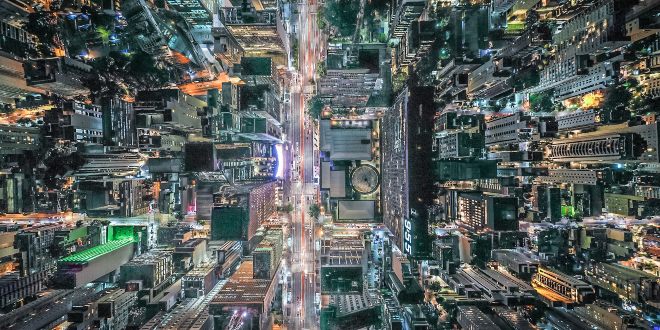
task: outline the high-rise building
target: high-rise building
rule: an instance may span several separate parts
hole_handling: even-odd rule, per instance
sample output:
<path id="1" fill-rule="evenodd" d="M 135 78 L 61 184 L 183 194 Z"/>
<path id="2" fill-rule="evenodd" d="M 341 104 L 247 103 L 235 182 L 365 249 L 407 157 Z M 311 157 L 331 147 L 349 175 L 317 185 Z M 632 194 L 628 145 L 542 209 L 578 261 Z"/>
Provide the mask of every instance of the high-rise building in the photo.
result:
<path id="1" fill-rule="evenodd" d="M 11 125 L 0 125 L 0 155 L 19 155 L 26 151 L 34 151 L 38 149 L 40 144 L 40 138 L 39 140 L 40 133 L 38 128 L 26 127 L 22 127 Z"/>
<path id="2" fill-rule="evenodd" d="M 213 5 L 216 2 L 207 0 L 166 0 L 167 4 L 184 18 L 188 24 L 197 26 L 204 25 L 212 25 L 212 15 L 216 9 Z"/>
<path id="3" fill-rule="evenodd" d="M 62 136 L 72 142 L 101 143 L 103 139 L 103 128 L 101 107 L 76 101 L 67 101 L 62 104 L 63 110 L 63 116 L 59 124 L 62 131 Z"/>
<path id="4" fill-rule="evenodd" d="M 14 247 L 19 251 L 19 266 L 22 277 L 27 275 L 43 271 L 52 272 L 55 267 L 56 257 L 51 254 L 51 247 L 55 238 L 55 233 L 62 228 L 62 225 L 56 224 L 50 224 L 46 225 L 40 225 L 25 229 L 16 235 L 14 242 Z"/>
<path id="5" fill-rule="evenodd" d="M 252 252 L 253 260 L 253 270 L 255 278 L 266 279 L 271 279 L 276 273 L 280 265 L 282 254 L 282 231 L 279 229 L 270 229 L 265 235 L 264 239 L 260 242 Z"/>
<path id="6" fill-rule="evenodd" d="M 23 173 L 11 173 L 7 171 L 0 171 L 0 212 L 11 213 L 21 213 L 23 209 L 24 195 L 23 193 L 25 176 Z"/>
<path id="7" fill-rule="evenodd" d="M 367 258 L 365 254 L 365 246 L 362 240 L 350 238 L 342 239 L 335 238 L 321 243 L 320 260 L 321 288 L 321 292 L 325 294 L 340 293 L 359 293 L 363 292 L 364 286 L 363 278 L 366 270 Z"/>
<path id="8" fill-rule="evenodd" d="M 8 16 L 4 16 L 0 21 L 0 49 L 4 51 L 15 55 L 19 57 L 25 57 L 28 50 L 36 46 L 37 40 L 36 36 L 28 32 L 23 28 L 21 20 Z"/>
<path id="9" fill-rule="evenodd" d="M 12 272 L 6 273 L 0 276 L 0 308 L 5 308 L 19 302 L 28 297 L 33 296 L 42 291 L 47 287 L 47 281 L 50 276 L 49 271 L 38 271 L 24 276 L 18 272 Z"/>
<path id="10" fill-rule="evenodd" d="M 212 210 L 211 221 L 211 240 L 233 240 L 250 241 L 255 235 L 260 224 L 271 216 L 275 210 L 275 182 L 265 182 L 267 183 L 249 184 L 241 187 L 237 187 L 238 191 L 227 191 L 217 196 Z"/>
<path id="11" fill-rule="evenodd" d="M 0 74 L 0 102 L 3 106 L 10 106 L 15 105 L 17 100 L 31 96 L 46 93 L 46 91 L 36 86 L 29 86 L 24 78 L 25 72 L 21 61 L 8 54 L 0 54 L 0 66 L 2 66 L 4 70 Z M 5 38 L 4 41 L 0 41 L 0 49 L 4 49 L 3 44 L 6 45 L 16 46 L 16 43 L 11 38 Z"/>
<path id="12" fill-rule="evenodd" d="M 490 318 L 477 307 L 467 305 L 469 306 L 459 306 L 458 309 L 457 320 L 463 329 L 470 330 L 493 330 L 500 329 Z"/>
<path id="13" fill-rule="evenodd" d="M 440 181 L 444 181 L 457 180 L 455 181 L 498 178 L 497 167 L 498 160 L 463 159 L 441 159 L 433 162 L 433 173 L 436 180 Z"/>
<path id="14" fill-rule="evenodd" d="M 524 279 L 529 280 L 539 267 L 540 262 L 521 252 L 516 250 L 492 250 L 492 258 L 502 266 L 506 267 L 511 272 Z"/>
<path id="15" fill-rule="evenodd" d="M 365 68 L 358 68 L 354 69 L 340 69 L 342 70 L 329 69 L 327 73 L 319 82 L 319 91 L 322 95 L 333 96 L 334 103 L 345 106 L 356 105 L 365 106 L 370 96 L 376 89 L 378 80 L 380 76 L 378 71 L 375 72 Z"/>
<path id="16" fill-rule="evenodd" d="M 570 138 L 554 140 L 549 147 L 550 154 L 549 158 L 556 162 L 658 162 L 658 149 L 660 141 L 659 136 L 659 128 L 657 122 L 649 125 L 641 125 L 626 127 L 616 131 L 587 133 L 578 135 Z"/>
<path id="17" fill-rule="evenodd" d="M 219 277 L 214 263 L 210 263 L 208 264 L 203 264 L 194 268 L 183 276 L 181 280 L 182 290 L 184 291 L 184 295 L 188 298 L 199 298 L 209 294 L 212 288 L 217 284 Z"/>
<path id="18" fill-rule="evenodd" d="M 406 88 L 400 93 L 392 107 L 381 120 L 382 192 L 383 218 L 386 225 L 393 234 L 396 245 L 400 247 L 404 253 L 412 255 L 423 255 L 430 254 L 430 242 L 427 238 L 427 213 L 426 206 L 430 205 L 433 198 L 433 182 L 427 177 L 432 170 L 433 119 L 435 112 L 431 88 L 416 87 L 411 89 Z"/>
<path id="19" fill-rule="evenodd" d="M 173 260 L 171 251 L 151 251 L 136 257 L 129 262 L 121 266 L 120 271 L 120 280 L 124 285 L 128 282 L 141 282 L 141 287 L 145 289 L 158 288 L 162 283 L 166 282 L 173 273 Z"/>
<path id="20" fill-rule="evenodd" d="M 589 55 L 608 49 L 613 49 L 629 43 L 625 39 L 622 32 L 616 28 L 623 23 L 620 16 L 616 15 L 614 1 L 599 1 L 589 6 L 576 6 L 570 9 L 566 16 L 570 17 L 563 24 L 561 29 L 552 36 L 552 41 L 556 46 L 557 56 L 542 70 L 540 83 L 528 91 L 535 93 L 555 88 L 555 96 L 562 100 L 571 96 L 580 95 L 602 88 L 610 81 L 615 70 L 607 65 L 605 59 L 599 64 L 589 60 Z M 593 28 L 585 29 L 587 25 Z M 575 40 L 581 40 L 577 44 Z"/>
<path id="21" fill-rule="evenodd" d="M 637 303 L 656 302 L 660 301 L 660 278 L 649 273 L 617 264 L 601 263 L 592 263 L 585 271 L 586 277 L 590 282 L 597 286 L 614 293 L 629 300 Z"/>
<path id="22" fill-rule="evenodd" d="M 185 130 L 189 132 L 197 132 L 201 133 L 202 123 L 200 114 L 204 113 L 204 109 L 208 104 L 197 97 L 183 93 L 180 89 L 161 89 L 157 90 L 144 90 L 138 91 L 133 106 L 136 117 L 136 127 L 150 127 L 158 124 L 171 126 L 178 129 Z"/>
<path id="23" fill-rule="evenodd" d="M 28 86 L 35 86 L 62 96 L 72 97 L 89 93 L 83 82 L 83 78 L 92 71 L 92 67 L 86 64 L 67 57 L 54 57 L 56 58 L 38 59 L 31 60 L 24 63 L 25 77 Z"/>
<path id="24" fill-rule="evenodd" d="M 555 222 L 561 219 L 561 191 L 559 187 L 546 186 L 540 185 L 542 186 L 535 186 L 535 196 L 533 204 L 538 210 L 541 216 L 545 219 Z"/>
<path id="25" fill-rule="evenodd" d="M 126 291 L 123 289 L 117 289 L 102 297 L 102 298 L 97 301 L 98 316 L 102 323 L 106 323 L 109 329 L 125 329 L 129 321 L 130 309 L 138 300 L 136 292 L 132 291 Z"/>
<path id="26" fill-rule="evenodd" d="M 135 114 L 132 103 L 115 96 L 101 99 L 102 118 L 103 126 L 103 139 L 105 145 L 113 145 L 125 147 L 132 147 L 137 145 L 137 133 L 135 123 Z"/>
<path id="27" fill-rule="evenodd" d="M 458 221 L 463 225 L 472 230 L 477 231 L 488 229 L 495 231 L 514 231 L 518 230 L 518 201 L 516 197 L 502 196 L 479 193 L 460 193 L 458 200 Z"/>
<path id="28" fill-rule="evenodd" d="M 122 179 L 118 178 L 110 179 L 98 179 L 78 177 L 76 184 L 74 207 L 75 211 L 83 211 L 90 214 L 101 215 L 114 215 L 131 217 L 145 214 L 149 209 L 150 201 L 146 196 L 150 195 L 144 179 L 130 178 Z"/>
<path id="29" fill-rule="evenodd" d="M 438 158 L 442 159 L 445 158 L 456 158 L 473 157 L 478 158 L 482 156 L 484 152 L 484 137 L 482 132 L 448 132 L 450 133 L 440 134 L 436 139 L 436 143 L 438 151 Z"/>

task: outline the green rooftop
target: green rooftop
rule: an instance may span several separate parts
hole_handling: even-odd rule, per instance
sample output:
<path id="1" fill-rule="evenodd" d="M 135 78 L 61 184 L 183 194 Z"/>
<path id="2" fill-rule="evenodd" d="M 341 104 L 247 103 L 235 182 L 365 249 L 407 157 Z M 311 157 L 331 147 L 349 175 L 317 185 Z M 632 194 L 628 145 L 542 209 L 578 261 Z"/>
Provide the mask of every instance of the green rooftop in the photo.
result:
<path id="1" fill-rule="evenodd" d="M 520 31 L 525 29 L 525 22 L 517 21 L 511 21 L 513 22 L 508 22 L 507 25 L 506 30 L 509 31 Z"/>
<path id="2" fill-rule="evenodd" d="M 60 263 L 77 263 L 82 264 L 87 263 L 100 256 L 110 253 L 123 247 L 129 245 L 133 243 L 133 238 L 127 238 L 118 240 L 110 241 L 108 243 L 101 245 L 70 255 L 59 260 Z"/>

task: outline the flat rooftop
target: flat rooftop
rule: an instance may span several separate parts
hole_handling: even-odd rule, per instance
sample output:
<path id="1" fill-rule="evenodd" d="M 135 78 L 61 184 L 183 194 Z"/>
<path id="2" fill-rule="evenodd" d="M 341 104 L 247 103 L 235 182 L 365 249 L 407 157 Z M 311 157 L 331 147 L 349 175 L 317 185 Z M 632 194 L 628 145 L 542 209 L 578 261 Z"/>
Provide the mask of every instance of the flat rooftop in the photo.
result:
<path id="1" fill-rule="evenodd" d="M 349 314 L 358 312 L 367 309 L 375 307 L 380 305 L 378 300 L 374 293 L 367 291 L 362 294 L 350 294 L 332 295 L 330 298 L 330 305 L 333 305 L 337 307 L 339 316 L 345 316 Z"/>
<path id="2" fill-rule="evenodd" d="M 111 253 L 125 246 L 133 244 L 133 238 L 127 238 L 125 239 L 110 241 L 108 243 L 91 248 L 71 255 L 60 259 L 59 262 L 62 263 L 67 263 L 84 264 L 104 255 Z"/>
<path id="3" fill-rule="evenodd" d="M 629 281 L 647 278 L 652 278 L 656 279 L 658 278 L 649 273 L 617 264 L 598 263 L 597 266 L 602 267 L 604 271 L 624 280 Z"/>
<path id="4" fill-rule="evenodd" d="M 227 25 L 228 30 L 237 41 L 242 48 L 249 52 L 254 51 L 270 53 L 284 53 L 284 46 L 275 26 L 263 25 L 257 25 L 249 24 L 243 25 L 239 24 L 237 25 Z"/>
<path id="5" fill-rule="evenodd" d="M 320 150 L 330 153 L 330 160 L 372 160 L 372 128 L 367 128 L 347 126 L 340 125 L 340 121 L 320 120 Z"/>
<path id="6" fill-rule="evenodd" d="M 189 277 L 204 277 L 215 269 L 215 264 L 203 264 L 196 267 L 194 268 L 184 275 L 184 278 Z"/>
<path id="7" fill-rule="evenodd" d="M 156 251 L 151 251 L 142 254 L 134 258 L 124 265 L 132 266 L 139 265 L 150 265 L 158 263 L 161 260 L 172 256 L 172 251 L 166 250 L 154 250 Z"/>
<path id="8" fill-rule="evenodd" d="M 346 197 L 346 174 L 345 170 L 334 170 L 330 172 L 330 198 L 342 198 Z"/>
<path id="9" fill-rule="evenodd" d="M 322 266 L 326 267 L 329 266 L 361 266 L 362 256 L 362 250 L 331 250 L 326 254 L 322 258 L 326 260 Z"/>
<path id="10" fill-rule="evenodd" d="M 517 264 L 539 264 L 538 260 L 533 259 L 519 251 L 510 249 L 499 249 L 495 250 L 492 250 L 493 257 L 500 255 L 507 258 L 511 261 Z"/>
<path id="11" fill-rule="evenodd" d="M 356 201 L 352 200 L 340 200 L 338 203 L 338 220 L 373 220 L 375 211 L 375 200 L 360 200 Z"/>
<path id="12" fill-rule="evenodd" d="M 257 279 L 253 278 L 253 260 L 245 260 L 230 278 L 225 285 L 212 300 L 210 304 L 231 305 L 258 304 L 263 304 L 271 284 L 271 280 Z"/>

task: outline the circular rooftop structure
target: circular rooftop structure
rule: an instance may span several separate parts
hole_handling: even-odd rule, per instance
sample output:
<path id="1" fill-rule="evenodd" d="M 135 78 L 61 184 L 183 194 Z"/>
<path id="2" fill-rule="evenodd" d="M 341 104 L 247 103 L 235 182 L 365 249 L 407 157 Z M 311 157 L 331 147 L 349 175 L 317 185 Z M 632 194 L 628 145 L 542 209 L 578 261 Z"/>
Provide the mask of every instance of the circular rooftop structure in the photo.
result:
<path id="1" fill-rule="evenodd" d="M 379 175 L 377 169 L 370 165 L 361 165 L 352 172 L 351 177 L 351 183 L 354 190 L 361 194 L 369 194 L 374 192 L 378 188 L 379 182 Z"/>

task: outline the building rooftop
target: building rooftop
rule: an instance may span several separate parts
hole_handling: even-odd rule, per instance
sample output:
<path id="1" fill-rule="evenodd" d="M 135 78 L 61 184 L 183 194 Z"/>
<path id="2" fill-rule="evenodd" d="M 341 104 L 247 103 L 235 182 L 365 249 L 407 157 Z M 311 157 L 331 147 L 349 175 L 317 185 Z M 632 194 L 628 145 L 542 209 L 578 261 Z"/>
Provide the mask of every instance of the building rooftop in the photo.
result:
<path id="1" fill-rule="evenodd" d="M 540 267 L 538 270 L 539 273 L 543 273 L 546 276 L 552 277 L 565 282 L 570 285 L 581 286 L 590 286 L 589 284 L 572 276 L 566 274 L 555 269 L 547 267 Z"/>
<path id="2" fill-rule="evenodd" d="M 166 250 L 154 250 L 156 251 L 151 251 L 142 254 L 134 258 L 124 265 L 132 266 L 135 265 L 148 265 L 157 263 L 160 260 L 167 257 L 172 255 L 172 251 Z"/>
<path id="3" fill-rule="evenodd" d="M 326 261 L 322 266 L 361 266 L 362 256 L 362 250 L 342 250 L 330 249 L 323 257 Z"/>
<path id="4" fill-rule="evenodd" d="M 116 289 L 109 292 L 98 300 L 98 302 L 111 302 L 116 300 L 126 294 L 131 295 L 136 295 L 136 292 L 126 291 L 123 289 Z"/>
<path id="5" fill-rule="evenodd" d="M 465 317 L 473 326 L 482 328 L 487 329 L 492 329 L 496 328 L 494 323 L 480 310 L 475 306 L 458 306 L 459 313 L 462 313 Z"/>
<path id="6" fill-rule="evenodd" d="M 275 26 L 265 25 L 241 24 L 237 25 L 227 25 L 228 30 L 236 40 L 242 48 L 248 52 L 257 52 L 265 54 L 272 53 L 284 53 L 284 46 L 278 34 Z"/>
<path id="7" fill-rule="evenodd" d="M 649 273 L 617 264 L 598 263 L 596 266 L 604 267 L 603 268 L 605 272 L 624 280 L 637 280 L 641 278 L 657 278 Z"/>
<path id="8" fill-rule="evenodd" d="M 368 126 L 371 125 L 368 121 L 363 126 L 348 126 L 341 123 L 348 121 L 321 120 L 320 125 L 320 138 L 321 144 L 319 148 L 322 151 L 329 152 L 331 160 L 372 160 L 372 143 L 371 139 L 372 129 Z"/>
<path id="9" fill-rule="evenodd" d="M 523 316 L 514 310 L 507 308 L 500 307 L 496 307 L 495 310 L 496 314 L 506 321 L 510 325 L 514 328 L 520 330 L 530 330 L 535 329 Z"/>
<path id="10" fill-rule="evenodd" d="M 124 180 L 128 180 L 127 177 L 134 176 L 138 174 L 140 170 L 146 163 L 146 159 L 139 155 L 134 153 L 114 154 L 102 154 L 85 154 L 85 164 L 74 172 L 74 176 L 79 179 L 115 177 Z"/>
<path id="11" fill-rule="evenodd" d="M 345 170 L 334 170 L 330 172 L 330 197 L 335 198 L 342 198 L 346 196 L 346 174 Z"/>
<path id="12" fill-rule="evenodd" d="M 375 200 L 360 200 L 356 201 L 350 200 L 340 200 L 338 203 L 338 215 L 337 219 L 342 220 L 373 220 L 375 211 Z"/>
<path id="13" fill-rule="evenodd" d="M 87 263 L 101 256 L 111 253 L 116 250 L 123 247 L 134 243 L 132 238 L 125 239 L 110 241 L 108 243 L 90 248 L 81 252 L 75 253 L 69 256 L 60 259 L 59 262 L 62 263 L 69 263 L 82 264 Z"/>
<path id="14" fill-rule="evenodd" d="M 198 265 L 200 266 L 194 268 L 184 275 L 184 277 L 204 277 L 215 269 L 215 264 L 211 264 L 209 263 L 210 264 L 206 264 Z"/>
<path id="15" fill-rule="evenodd" d="M 271 280 L 257 279 L 253 278 L 253 260 L 245 260 L 239 267 L 216 296 L 212 300 L 211 304 L 233 305 L 256 304 L 263 304 L 271 284 Z"/>
<path id="16" fill-rule="evenodd" d="M 361 311 L 367 309 L 372 308 L 380 304 L 375 294 L 366 290 L 363 294 L 350 294 L 332 295 L 330 298 L 330 305 L 337 307 L 337 316 L 340 317 L 349 314 Z"/>
<path id="17" fill-rule="evenodd" d="M 492 250 L 493 257 L 500 255 L 506 256 L 509 260 L 518 264 L 538 264 L 540 261 L 533 259 L 519 251 L 514 250 L 502 249 L 498 249 L 496 250 Z"/>

